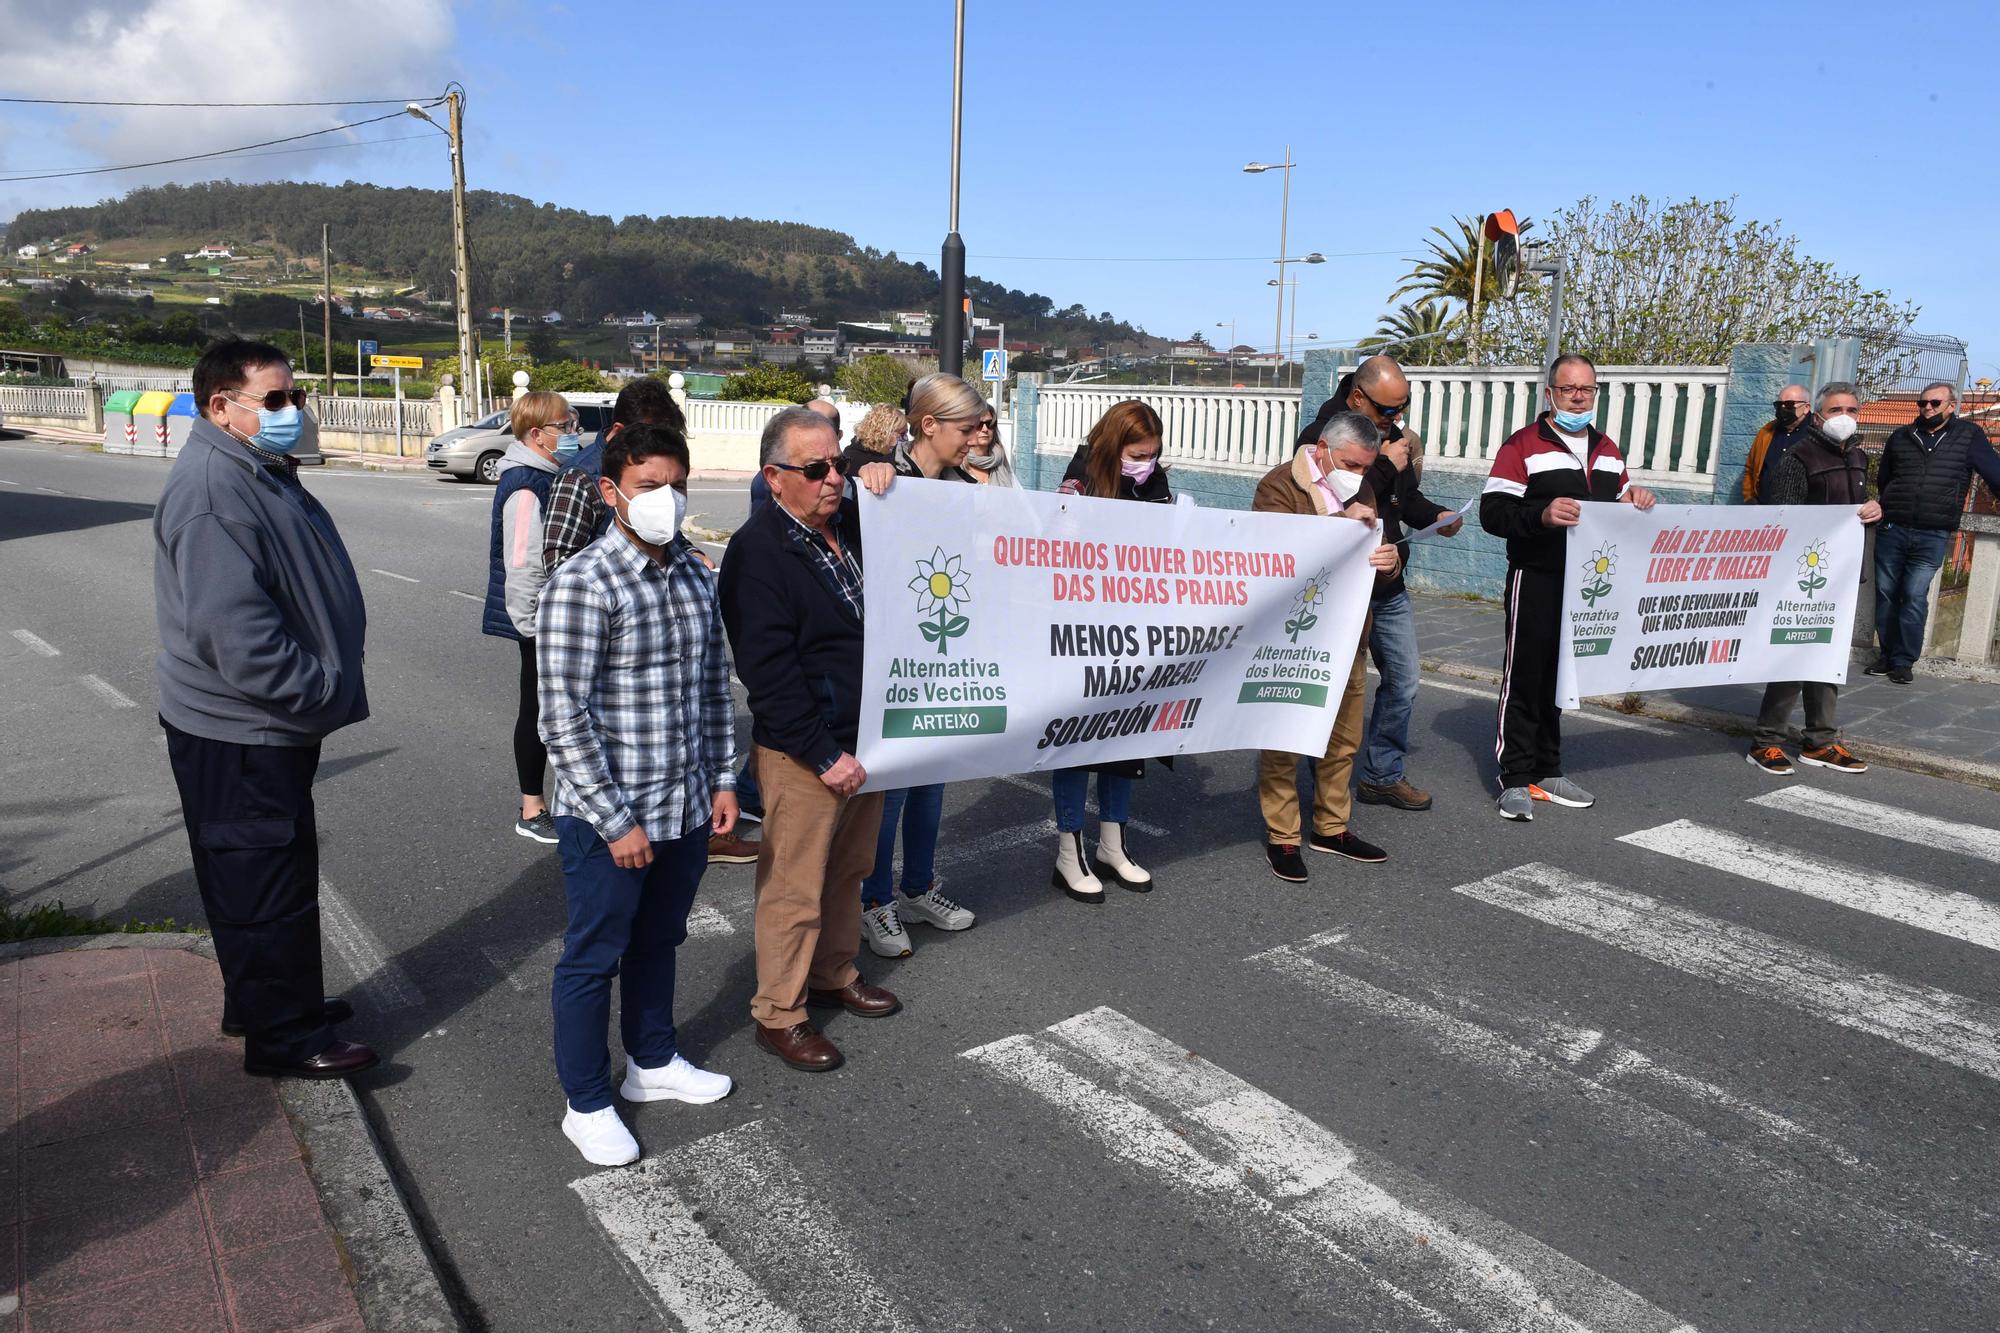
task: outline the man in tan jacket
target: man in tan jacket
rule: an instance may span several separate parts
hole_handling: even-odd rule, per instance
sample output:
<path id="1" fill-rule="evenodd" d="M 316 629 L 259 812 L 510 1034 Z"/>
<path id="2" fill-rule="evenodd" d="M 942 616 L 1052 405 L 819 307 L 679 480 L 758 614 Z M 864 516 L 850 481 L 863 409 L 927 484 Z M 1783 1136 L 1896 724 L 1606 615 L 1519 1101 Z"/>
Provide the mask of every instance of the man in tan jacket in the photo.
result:
<path id="1" fill-rule="evenodd" d="M 1380 450 L 1380 433 L 1372 422 L 1355 411 L 1340 411 L 1326 420 L 1316 440 L 1302 446 L 1291 461 L 1274 469 L 1257 485 L 1252 511 L 1327 516 L 1375 524 L 1377 501 L 1367 475 Z M 1350 783 L 1356 755 L 1362 741 L 1367 632 L 1363 629 L 1324 757 L 1316 761 L 1313 829 L 1306 843 L 1315 850 L 1367 863 L 1383 863 L 1388 854 L 1354 835 L 1348 827 L 1352 801 Z M 1290 882 L 1304 882 L 1308 876 L 1301 852 L 1301 815 L 1297 787 L 1298 755 L 1284 751 L 1263 751 L 1258 764 L 1258 796 L 1267 831 L 1266 855 L 1274 875 Z M 1381 544 L 1368 557 L 1379 578 L 1394 578 L 1400 569 L 1401 553 L 1395 545 Z"/>

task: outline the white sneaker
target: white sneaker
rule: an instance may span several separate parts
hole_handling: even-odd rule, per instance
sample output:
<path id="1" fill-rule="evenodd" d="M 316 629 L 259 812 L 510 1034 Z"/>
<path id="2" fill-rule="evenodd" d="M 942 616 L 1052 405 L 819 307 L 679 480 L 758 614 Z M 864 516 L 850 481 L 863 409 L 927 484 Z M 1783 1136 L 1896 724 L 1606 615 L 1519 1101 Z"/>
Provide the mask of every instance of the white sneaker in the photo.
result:
<path id="1" fill-rule="evenodd" d="M 591 1113 L 581 1113 L 571 1108 L 567 1109 L 561 1127 L 564 1134 L 578 1149 L 586 1161 L 596 1166 L 624 1166 L 636 1161 L 641 1156 L 638 1144 L 613 1108 L 607 1107 Z"/>
<path id="2" fill-rule="evenodd" d="M 976 923 L 976 914 L 941 894 L 933 883 L 922 895 L 903 897 L 897 905 L 898 912 L 939 929 L 953 931 L 968 929 Z"/>
<path id="3" fill-rule="evenodd" d="M 862 916 L 861 928 L 863 937 L 876 955 L 891 958 L 907 957 L 913 953 L 909 937 L 902 924 L 896 904 L 890 903 L 879 907 L 865 909 Z"/>
<path id="4" fill-rule="evenodd" d="M 632 1102 L 672 1100 L 695 1104 L 708 1104 L 726 1097 L 734 1087 L 729 1076 L 700 1069 L 676 1054 L 667 1065 L 650 1069 L 638 1066 L 628 1054 L 625 1078 L 619 1094 Z"/>

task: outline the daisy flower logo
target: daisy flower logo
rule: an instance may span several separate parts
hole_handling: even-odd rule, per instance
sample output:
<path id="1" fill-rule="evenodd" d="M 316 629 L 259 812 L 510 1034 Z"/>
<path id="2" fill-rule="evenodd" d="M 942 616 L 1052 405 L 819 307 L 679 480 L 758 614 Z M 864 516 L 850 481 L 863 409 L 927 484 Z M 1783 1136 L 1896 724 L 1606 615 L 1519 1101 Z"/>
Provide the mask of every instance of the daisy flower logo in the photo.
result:
<path id="1" fill-rule="evenodd" d="M 1817 591 L 1827 585 L 1826 572 L 1830 563 L 1824 541 L 1809 545 L 1798 559 L 1799 588 L 1809 598 L 1815 597 Z"/>
<path id="2" fill-rule="evenodd" d="M 926 641 L 937 644 L 939 654 L 946 654 L 950 639 L 963 635 L 969 627 L 969 618 L 957 612 L 971 599 L 968 589 L 970 574 L 962 568 L 962 556 L 945 554 L 938 546 L 929 559 L 920 559 L 915 562 L 918 573 L 907 586 L 919 595 L 919 628 Z"/>
<path id="3" fill-rule="evenodd" d="M 1606 544 L 1594 552 L 1582 566 L 1587 582 L 1580 592 L 1587 604 L 1593 606 L 1597 600 L 1607 595 L 1612 590 L 1611 577 L 1616 574 L 1617 560 L 1615 544 Z"/>
<path id="4" fill-rule="evenodd" d="M 1297 594 L 1297 606 L 1294 614 L 1284 623 L 1290 640 L 1295 645 L 1300 634 L 1310 630 L 1317 624 L 1316 608 L 1324 603 L 1326 596 L 1326 581 L 1330 574 L 1330 568 L 1323 568 L 1311 577 L 1307 584 Z"/>

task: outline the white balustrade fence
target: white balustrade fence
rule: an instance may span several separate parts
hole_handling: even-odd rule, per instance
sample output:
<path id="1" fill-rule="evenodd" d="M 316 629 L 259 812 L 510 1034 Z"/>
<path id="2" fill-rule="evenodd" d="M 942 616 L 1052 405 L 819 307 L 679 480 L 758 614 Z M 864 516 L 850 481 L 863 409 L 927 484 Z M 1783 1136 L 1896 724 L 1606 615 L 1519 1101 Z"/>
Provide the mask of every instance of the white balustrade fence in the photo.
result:
<path id="1" fill-rule="evenodd" d="M 395 436 L 398 431 L 398 407 L 401 411 L 401 429 L 405 439 L 426 442 L 438 432 L 437 403 L 428 399 L 384 399 L 317 396 L 313 399 L 313 411 L 322 431 Z"/>
<path id="2" fill-rule="evenodd" d="M 0 385 L 0 418 L 32 418 L 46 420 L 71 420 L 88 422 L 91 417 L 91 391 L 87 389 L 46 386 Z"/>
<path id="3" fill-rule="evenodd" d="M 1041 387 L 1037 399 L 1036 450 L 1066 459 L 1086 442 L 1091 428 L 1116 403 L 1132 399 L 1143 401 L 1160 414 L 1164 430 L 1163 453 L 1169 463 L 1191 463 L 1209 470 L 1260 474 L 1290 457 L 1299 427 L 1299 392 L 1294 389 L 1221 389 L 1087 384 Z"/>
<path id="4" fill-rule="evenodd" d="M 189 392 L 192 386 L 190 375 L 170 376 L 107 375 L 71 377 L 72 384 L 81 387 L 93 384 L 106 394 L 123 390 L 178 393 Z"/>
<path id="5" fill-rule="evenodd" d="M 1133 398 L 1148 403 L 1163 417 L 1165 458 L 1214 471 L 1259 474 L 1290 458 L 1301 423 L 1299 391 L 1280 389 L 1247 390 L 1089 384 L 1045 386 L 1038 392 L 1036 451 L 1065 459 L 1086 441 L 1091 427 L 1115 403 Z M 1713 475 L 1721 429 L 1726 367 L 1600 367 L 1597 424 L 1623 447 L 1630 469 L 1656 483 L 1696 485 Z M 1544 409 L 1540 368 L 1409 368 L 1411 401 L 1404 421 L 1424 440 L 1425 462 L 1483 472 L 1504 440 Z"/>
<path id="6" fill-rule="evenodd" d="M 689 446 L 695 472 L 753 471 L 757 468 L 759 444 L 765 425 L 788 404 L 743 402 L 690 398 L 683 405 L 687 419 Z"/>

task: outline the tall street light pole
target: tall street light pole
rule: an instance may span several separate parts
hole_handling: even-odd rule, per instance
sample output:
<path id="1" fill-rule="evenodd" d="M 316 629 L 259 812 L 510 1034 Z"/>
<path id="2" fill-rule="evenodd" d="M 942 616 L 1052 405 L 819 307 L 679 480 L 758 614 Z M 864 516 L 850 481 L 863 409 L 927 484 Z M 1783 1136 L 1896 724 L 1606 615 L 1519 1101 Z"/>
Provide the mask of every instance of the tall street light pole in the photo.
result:
<path id="1" fill-rule="evenodd" d="M 470 419 L 482 415 L 478 338 L 470 302 L 470 260 L 466 224 L 463 131 L 464 89 L 455 82 L 449 85 L 444 100 L 448 110 L 447 124 L 443 127 L 450 142 L 452 170 L 452 197 L 455 287 L 461 390 Z M 423 107 L 413 102 L 405 107 L 407 113 L 434 125 L 438 124 Z"/>
<path id="2" fill-rule="evenodd" d="M 1289 174 L 1296 164 L 1291 160 L 1289 143 L 1286 148 L 1284 161 L 1278 164 L 1251 162 L 1242 169 L 1247 173 L 1256 174 L 1271 170 L 1280 170 L 1283 174 L 1283 189 L 1281 209 L 1281 241 L 1279 249 L 1279 282 L 1274 328 L 1273 347 L 1281 352 L 1283 341 L 1285 293 L 1282 282 L 1288 246 Z"/>
<path id="3" fill-rule="evenodd" d="M 963 374 L 965 247 L 959 233 L 960 162 L 965 11 L 965 0 L 957 0 L 954 51 L 949 228 L 941 250 L 942 308 L 939 324 L 940 347 L 939 370 L 957 376 Z"/>

